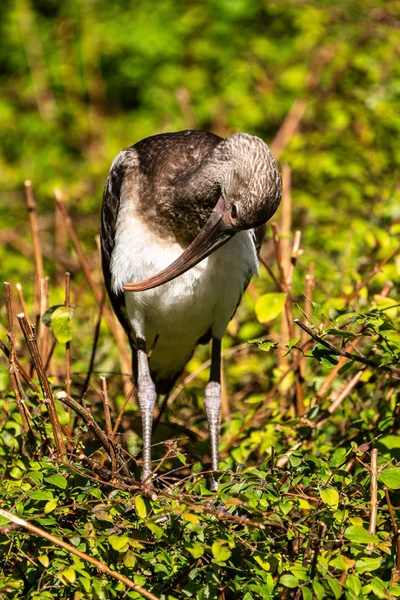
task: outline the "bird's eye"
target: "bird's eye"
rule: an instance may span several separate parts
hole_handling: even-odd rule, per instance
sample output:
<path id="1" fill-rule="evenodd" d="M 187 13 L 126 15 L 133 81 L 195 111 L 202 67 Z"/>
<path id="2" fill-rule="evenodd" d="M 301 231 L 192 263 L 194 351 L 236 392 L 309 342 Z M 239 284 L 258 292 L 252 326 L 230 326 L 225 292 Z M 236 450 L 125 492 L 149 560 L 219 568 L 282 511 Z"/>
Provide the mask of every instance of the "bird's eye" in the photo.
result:
<path id="1" fill-rule="evenodd" d="M 235 204 L 233 204 L 231 208 L 231 217 L 235 219 L 236 217 L 237 219 L 237 208 Z"/>

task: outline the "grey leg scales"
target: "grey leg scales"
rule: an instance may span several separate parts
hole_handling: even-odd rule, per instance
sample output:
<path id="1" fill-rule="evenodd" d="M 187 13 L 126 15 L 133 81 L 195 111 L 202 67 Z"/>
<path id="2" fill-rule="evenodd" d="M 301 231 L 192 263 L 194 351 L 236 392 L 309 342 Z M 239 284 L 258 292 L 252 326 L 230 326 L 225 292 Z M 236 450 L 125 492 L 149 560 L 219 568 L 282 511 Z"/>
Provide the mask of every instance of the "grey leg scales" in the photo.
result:
<path id="1" fill-rule="evenodd" d="M 142 416 L 143 455 L 143 465 L 142 480 L 146 480 L 150 478 L 152 470 L 151 467 L 151 442 L 153 418 L 153 414 L 157 396 L 156 389 L 151 377 L 148 364 L 148 360 L 144 340 L 138 339 L 137 360 L 137 394 Z"/>
<path id="2" fill-rule="evenodd" d="M 209 429 L 211 449 L 211 469 L 214 472 L 218 471 L 218 466 L 219 458 L 218 454 L 219 432 L 219 421 L 221 405 L 221 340 L 213 338 L 212 343 L 212 353 L 210 375 L 210 380 L 206 387 L 204 402 Z M 212 491 L 218 490 L 218 483 L 213 472 L 211 482 L 211 487 Z"/>

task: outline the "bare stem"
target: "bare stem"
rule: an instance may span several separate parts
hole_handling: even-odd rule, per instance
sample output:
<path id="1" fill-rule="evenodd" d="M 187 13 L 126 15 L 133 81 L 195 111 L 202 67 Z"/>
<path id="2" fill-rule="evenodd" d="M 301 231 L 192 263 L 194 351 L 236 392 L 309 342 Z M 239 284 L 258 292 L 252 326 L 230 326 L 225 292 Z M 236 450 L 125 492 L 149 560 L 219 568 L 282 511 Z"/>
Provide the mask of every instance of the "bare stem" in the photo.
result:
<path id="1" fill-rule="evenodd" d="M 369 533 L 375 536 L 376 532 L 376 528 L 378 507 L 378 485 L 377 481 L 378 469 L 378 450 L 374 448 L 371 452 L 370 480 L 370 491 L 371 495 L 370 504 L 370 516 Z M 371 551 L 373 548 L 373 544 L 367 546 Z"/>
<path id="2" fill-rule="evenodd" d="M 109 400 L 107 384 L 106 378 L 101 376 L 100 378 L 101 382 L 101 395 L 103 403 L 104 412 L 106 429 L 106 433 L 110 441 L 113 442 L 115 438 L 114 434 L 112 430 L 112 426 L 110 412 Z M 114 449 L 112 442 L 110 445 L 110 456 L 112 472 L 113 474 L 117 472 L 117 463 Z"/>
<path id="3" fill-rule="evenodd" d="M 24 430 L 27 434 L 31 429 L 28 419 L 27 410 L 23 399 L 25 395 L 19 378 L 19 372 L 16 355 L 16 341 L 14 329 L 14 315 L 12 303 L 12 299 L 10 286 L 8 282 L 4 282 L 6 311 L 8 320 L 8 338 L 10 342 L 10 350 L 8 360 L 8 367 L 11 381 L 14 392 L 17 405 L 21 418 Z"/>
<path id="4" fill-rule="evenodd" d="M 35 320 L 40 311 L 40 282 L 44 276 L 42 252 L 37 215 L 36 202 L 33 193 L 31 181 L 27 180 L 25 183 L 25 190 L 28 209 L 32 235 L 34 251 L 35 275 L 35 300 L 34 304 Z"/>
<path id="5" fill-rule="evenodd" d="M 42 390 L 45 404 L 48 411 L 56 445 L 57 453 L 62 461 L 65 459 L 65 454 L 66 450 L 60 424 L 56 410 L 54 400 L 49 383 L 44 371 L 42 359 L 38 347 L 36 337 L 24 314 L 23 313 L 16 315 L 23 333 L 37 373 Z"/>
<path id="6" fill-rule="evenodd" d="M 102 298 L 99 307 L 98 318 L 95 327 L 91 353 L 89 365 L 85 380 L 82 389 L 81 398 L 85 395 L 89 387 L 90 379 L 93 370 L 95 359 L 98 343 L 100 331 L 101 322 L 104 309 L 105 302 L 106 296 L 106 291 L 104 287 Z"/>

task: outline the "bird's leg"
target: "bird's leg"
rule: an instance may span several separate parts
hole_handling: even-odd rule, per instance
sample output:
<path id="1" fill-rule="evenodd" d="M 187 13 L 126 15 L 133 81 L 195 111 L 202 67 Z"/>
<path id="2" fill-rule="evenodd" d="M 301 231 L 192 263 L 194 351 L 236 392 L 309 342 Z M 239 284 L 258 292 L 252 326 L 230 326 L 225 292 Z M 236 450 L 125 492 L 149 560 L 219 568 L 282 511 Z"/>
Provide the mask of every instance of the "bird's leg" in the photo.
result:
<path id="1" fill-rule="evenodd" d="M 150 374 L 146 349 L 145 339 L 138 337 L 136 343 L 137 351 L 136 379 L 138 400 L 142 416 L 143 455 L 143 465 L 142 480 L 145 481 L 151 476 L 151 440 L 154 409 L 157 397 L 156 389 Z"/>
<path id="2" fill-rule="evenodd" d="M 209 429 L 211 448 L 211 468 L 213 472 L 211 479 L 211 490 L 215 492 L 218 488 L 218 482 L 215 477 L 215 473 L 218 469 L 219 420 L 221 404 L 221 340 L 213 337 L 212 342 L 212 354 L 211 361 L 210 378 L 205 390 L 205 395 L 204 402 Z"/>

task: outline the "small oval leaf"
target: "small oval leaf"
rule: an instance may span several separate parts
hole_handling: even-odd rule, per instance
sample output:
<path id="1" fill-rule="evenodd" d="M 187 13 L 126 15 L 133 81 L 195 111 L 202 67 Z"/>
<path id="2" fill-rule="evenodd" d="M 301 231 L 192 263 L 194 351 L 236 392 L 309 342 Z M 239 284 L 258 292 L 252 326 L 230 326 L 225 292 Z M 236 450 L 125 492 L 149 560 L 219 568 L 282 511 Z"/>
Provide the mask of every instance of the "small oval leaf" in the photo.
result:
<path id="1" fill-rule="evenodd" d="M 59 343 L 65 343 L 69 342 L 72 338 L 72 325 L 71 321 L 73 314 L 73 308 L 68 306 L 60 306 L 54 310 L 51 316 L 51 328 L 55 337 Z"/>
<path id="2" fill-rule="evenodd" d="M 256 301 L 255 308 L 256 315 L 258 320 L 263 323 L 271 320 L 277 317 L 282 311 L 284 307 L 286 299 L 286 293 L 269 293 L 263 295 Z"/>

